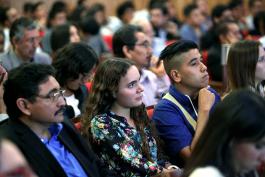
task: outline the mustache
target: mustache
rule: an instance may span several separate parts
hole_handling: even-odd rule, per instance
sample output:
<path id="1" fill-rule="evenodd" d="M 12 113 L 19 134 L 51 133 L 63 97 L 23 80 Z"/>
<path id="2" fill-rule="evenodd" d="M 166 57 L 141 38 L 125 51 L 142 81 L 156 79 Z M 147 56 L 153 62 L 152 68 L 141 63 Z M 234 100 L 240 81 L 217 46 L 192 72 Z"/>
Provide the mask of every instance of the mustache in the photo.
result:
<path id="1" fill-rule="evenodd" d="M 64 113 L 66 110 L 66 106 L 62 106 L 59 110 L 55 112 L 55 116 L 61 113 Z"/>

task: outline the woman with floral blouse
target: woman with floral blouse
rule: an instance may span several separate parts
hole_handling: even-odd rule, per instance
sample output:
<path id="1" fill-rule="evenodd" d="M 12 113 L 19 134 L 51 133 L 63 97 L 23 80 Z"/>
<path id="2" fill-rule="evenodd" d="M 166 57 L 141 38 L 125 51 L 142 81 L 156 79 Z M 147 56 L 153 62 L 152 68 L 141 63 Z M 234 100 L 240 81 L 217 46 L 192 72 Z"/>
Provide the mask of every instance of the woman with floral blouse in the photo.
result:
<path id="1" fill-rule="evenodd" d="M 158 164 L 158 153 L 156 141 L 152 133 L 152 127 L 147 116 L 142 100 L 143 87 L 140 83 L 140 74 L 136 66 L 131 61 L 116 58 L 107 60 L 98 67 L 94 78 L 88 104 L 83 118 L 82 119 L 83 134 L 89 137 L 96 153 L 106 166 L 110 170 L 114 171 L 119 176 L 151 176 L 160 173 L 164 168 Z"/>

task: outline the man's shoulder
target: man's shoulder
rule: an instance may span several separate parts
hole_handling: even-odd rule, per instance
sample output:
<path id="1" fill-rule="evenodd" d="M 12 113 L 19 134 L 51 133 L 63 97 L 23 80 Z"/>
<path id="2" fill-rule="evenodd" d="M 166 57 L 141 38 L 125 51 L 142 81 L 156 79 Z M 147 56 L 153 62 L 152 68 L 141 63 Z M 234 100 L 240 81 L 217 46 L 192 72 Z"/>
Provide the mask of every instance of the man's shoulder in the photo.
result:
<path id="1" fill-rule="evenodd" d="M 0 54 L 0 60 L 3 64 L 4 65 L 11 62 L 9 61 L 14 57 L 11 57 L 9 52 L 7 50 L 7 52 Z"/>
<path id="2" fill-rule="evenodd" d="M 8 52 L 3 52 L 5 53 L 1 53 L 0 56 L 0 60 L 2 60 L 8 58 Z"/>
<path id="3" fill-rule="evenodd" d="M 44 64 L 51 64 L 52 61 L 50 56 L 46 53 L 42 52 L 36 52 L 36 54 L 34 56 L 34 62 Z"/>
<path id="4" fill-rule="evenodd" d="M 21 137 L 18 135 L 23 135 L 24 133 L 22 132 L 26 131 L 26 128 L 25 127 L 20 125 L 17 120 L 12 120 L 12 121 L 9 119 L 5 121 L 1 124 L 0 129 L 0 133 L 2 137 L 9 139 L 15 142 Z"/>
<path id="5" fill-rule="evenodd" d="M 190 32 L 192 31 L 192 27 L 188 24 L 183 24 L 181 28 L 180 27 L 180 31 L 181 33 Z"/>
<path id="6" fill-rule="evenodd" d="M 10 48 L 10 49 L 1 56 L 0 55 L 1 59 L 0 59 L 2 62 L 2 64 L 7 71 L 8 71 L 18 66 L 18 64 L 19 66 L 21 62 L 16 54 L 12 48 Z"/>
<path id="7" fill-rule="evenodd" d="M 170 115 L 174 114 L 174 117 L 178 117 L 182 115 L 179 114 L 179 108 L 173 103 L 171 101 L 164 98 L 162 99 L 161 99 L 155 107 L 154 110 L 153 118 L 156 119 L 163 119 L 163 117 L 169 117 L 168 115 Z M 169 116 L 171 117 L 173 116 Z"/>

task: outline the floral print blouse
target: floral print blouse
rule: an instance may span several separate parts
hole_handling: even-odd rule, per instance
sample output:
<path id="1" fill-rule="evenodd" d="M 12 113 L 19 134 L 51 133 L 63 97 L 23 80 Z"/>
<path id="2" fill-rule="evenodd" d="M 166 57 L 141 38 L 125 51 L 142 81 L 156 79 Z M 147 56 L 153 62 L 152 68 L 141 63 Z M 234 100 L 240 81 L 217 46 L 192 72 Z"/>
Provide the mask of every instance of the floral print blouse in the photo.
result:
<path id="1" fill-rule="evenodd" d="M 145 128 L 145 132 L 147 136 L 147 139 L 150 150 L 150 155 L 153 161 L 149 161 L 145 158 L 141 152 L 142 141 L 140 135 L 136 130 L 136 129 L 130 126 L 129 125 L 124 117 L 118 116 L 111 112 L 99 115 L 98 115 L 93 118 L 91 122 L 91 131 L 95 146 L 94 148 L 99 157 L 107 167 L 110 170 L 115 171 L 118 175 L 127 177 L 150 176 L 156 174 L 159 167 L 157 163 L 157 146 L 155 140 L 151 135 L 149 128 Z"/>

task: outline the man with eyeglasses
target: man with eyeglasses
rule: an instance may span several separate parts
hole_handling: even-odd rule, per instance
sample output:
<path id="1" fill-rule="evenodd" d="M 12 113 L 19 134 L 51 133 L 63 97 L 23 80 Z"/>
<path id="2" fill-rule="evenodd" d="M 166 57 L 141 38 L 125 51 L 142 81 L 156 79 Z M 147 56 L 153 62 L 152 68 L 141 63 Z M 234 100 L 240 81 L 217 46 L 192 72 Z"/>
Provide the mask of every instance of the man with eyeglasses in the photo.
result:
<path id="1" fill-rule="evenodd" d="M 43 52 L 37 52 L 37 48 L 39 47 L 40 39 L 39 33 L 38 29 L 37 24 L 35 24 L 33 20 L 23 17 L 19 18 L 19 19 L 15 20 L 11 27 L 10 32 L 10 41 L 12 45 L 8 51 L 0 56 L 0 60 L 7 71 L 8 71 L 24 63 L 34 62 L 35 63 L 47 64 L 51 64 L 51 59 L 49 55 Z"/>
<path id="2" fill-rule="evenodd" d="M 3 124 L 0 129 L 0 133 L 3 137 L 12 141 L 22 152 L 35 173 L 40 177 L 73 177 L 100 176 L 98 168 L 98 161 L 96 156 L 88 145 L 77 132 L 69 119 L 64 118 L 65 103 L 64 96 L 64 90 L 61 90 L 59 85 L 54 76 L 55 72 L 52 66 L 48 65 L 31 63 L 20 66 L 10 71 L 8 78 L 4 85 L 4 100 L 9 117 L 8 121 Z M 108 176 L 103 169 L 100 169 L 101 176 Z"/>
<path id="3" fill-rule="evenodd" d="M 147 69 L 150 65 L 152 54 L 152 50 L 149 38 L 142 31 L 140 27 L 132 25 L 126 25 L 122 27 L 117 31 L 116 31 L 113 37 L 113 52 L 116 57 L 127 58 L 135 62 L 135 64 L 139 70 L 141 75 L 140 82 L 143 86 L 145 88 L 143 94 L 143 101 L 146 107 L 155 105 L 160 98 L 161 98 L 162 94 L 168 90 L 170 83 L 168 78 L 165 73 L 161 78 L 157 76 L 152 72 Z"/>

